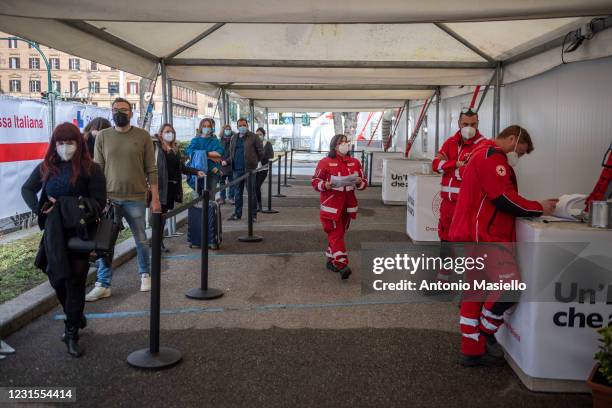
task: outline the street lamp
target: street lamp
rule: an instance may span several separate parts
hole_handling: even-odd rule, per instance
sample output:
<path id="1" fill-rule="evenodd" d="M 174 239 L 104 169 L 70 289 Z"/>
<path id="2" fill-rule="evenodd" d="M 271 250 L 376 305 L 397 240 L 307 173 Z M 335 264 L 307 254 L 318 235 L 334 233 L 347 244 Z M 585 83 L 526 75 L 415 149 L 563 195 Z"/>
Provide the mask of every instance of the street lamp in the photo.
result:
<path id="1" fill-rule="evenodd" d="M 29 44 L 31 48 L 34 48 L 41 56 L 45 64 L 47 70 L 48 86 L 48 91 L 49 117 L 50 127 L 49 132 L 52 133 L 55 126 L 55 107 L 54 102 L 55 98 L 55 94 L 52 88 L 51 71 L 51 67 L 48 60 L 46 56 L 42 51 L 37 43 L 20 37 L 12 36 L 14 37 L 4 37 L 0 38 L 0 40 L 13 40 L 22 41 Z"/>

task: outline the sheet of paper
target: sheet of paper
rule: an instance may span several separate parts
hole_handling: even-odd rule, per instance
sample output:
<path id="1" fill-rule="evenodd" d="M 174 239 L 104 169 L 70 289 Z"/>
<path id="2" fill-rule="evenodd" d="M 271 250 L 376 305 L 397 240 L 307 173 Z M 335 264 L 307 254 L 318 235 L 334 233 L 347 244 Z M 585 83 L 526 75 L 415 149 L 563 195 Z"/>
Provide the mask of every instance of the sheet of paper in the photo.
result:
<path id="1" fill-rule="evenodd" d="M 553 216 L 564 219 L 571 220 L 576 220 L 575 215 L 580 211 L 574 208 L 575 206 L 586 199 L 586 196 L 582 194 L 566 194 L 559 197 L 559 202 L 557 203 L 555 211 L 553 212 Z"/>
<path id="2" fill-rule="evenodd" d="M 355 186 L 357 182 L 358 176 L 354 174 L 350 174 L 352 175 L 344 176 L 336 176 L 332 175 L 330 181 L 333 187 L 338 187 L 351 186 Z"/>

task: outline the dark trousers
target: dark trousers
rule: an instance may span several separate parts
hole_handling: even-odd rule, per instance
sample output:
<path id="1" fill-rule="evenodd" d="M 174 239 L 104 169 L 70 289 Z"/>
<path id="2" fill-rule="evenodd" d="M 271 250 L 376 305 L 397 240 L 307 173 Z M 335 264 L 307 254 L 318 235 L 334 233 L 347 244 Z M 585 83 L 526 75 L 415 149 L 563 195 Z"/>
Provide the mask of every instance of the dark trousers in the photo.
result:
<path id="1" fill-rule="evenodd" d="M 261 209 L 262 207 L 262 199 L 261 188 L 267 176 L 268 172 L 268 170 L 264 170 L 256 173 L 256 196 L 258 208 Z"/>
<path id="2" fill-rule="evenodd" d="M 83 315 L 85 302 L 86 279 L 89 268 L 89 254 L 70 254 L 69 259 L 72 274 L 69 278 L 58 280 L 50 280 L 51 285 L 55 289 L 56 295 L 62 306 L 66 317 L 66 322 L 68 326 L 77 327 Z"/>
<path id="3" fill-rule="evenodd" d="M 247 182 L 246 178 L 240 182 L 236 185 L 235 196 L 235 213 L 236 217 L 241 218 L 243 210 L 243 197 L 245 186 Z M 253 217 L 256 217 L 257 213 L 257 203 L 255 195 L 255 191 L 253 191 L 251 195 L 252 200 L 251 204 Z M 235 169 L 233 175 L 235 180 L 236 179 L 244 175 L 246 171 L 236 171 Z"/>

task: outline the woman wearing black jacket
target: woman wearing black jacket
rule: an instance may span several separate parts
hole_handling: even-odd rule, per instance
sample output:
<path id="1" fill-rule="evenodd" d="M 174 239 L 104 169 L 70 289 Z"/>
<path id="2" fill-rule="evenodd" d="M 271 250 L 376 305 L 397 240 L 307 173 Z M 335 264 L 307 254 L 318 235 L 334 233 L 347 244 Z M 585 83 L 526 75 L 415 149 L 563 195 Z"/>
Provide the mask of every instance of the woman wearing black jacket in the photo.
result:
<path id="1" fill-rule="evenodd" d="M 266 166 L 270 160 L 274 158 L 274 151 L 272 145 L 269 140 L 264 142 L 264 140 L 266 133 L 264 129 L 261 127 L 256 130 L 257 137 L 261 138 L 264 145 L 264 154 L 260 161 L 262 166 Z M 263 170 L 256 173 L 256 187 L 257 209 L 258 212 L 261 212 L 262 208 L 261 187 L 266 178 L 268 174 L 268 170 Z"/>
<path id="2" fill-rule="evenodd" d="M 70 123 L 64 123 L 57 126 L 52 135 L 44 161 L 37 166 L 22 187 L 22 195 L 25 202 L 38 216 L 38 225 L 44 233 L 35 264 L 46 273 L 66 316 L 63 340 L 66 344 L 68 353 L 74 357 L 81 357 L 83 350 L 78 343 L 78 329 L 87 326 L 84 313 L 86 279 L 89 267 L 89 254 L 71 252 L 67 250 L 67 239 L 77 234 L 79 227 L 98 219 L 106 202 L 106 183 L 104 175 L 99 166 L 93 162 L 78 128 Z M 40 200 L 36 197 L 41 192 Z"/>

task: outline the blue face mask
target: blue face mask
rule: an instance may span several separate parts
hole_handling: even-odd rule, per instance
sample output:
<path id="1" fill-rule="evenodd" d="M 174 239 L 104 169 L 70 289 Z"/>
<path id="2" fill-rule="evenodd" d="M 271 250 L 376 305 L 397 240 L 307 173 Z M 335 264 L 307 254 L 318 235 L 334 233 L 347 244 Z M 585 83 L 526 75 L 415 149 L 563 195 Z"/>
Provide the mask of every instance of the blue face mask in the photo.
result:
<path id="1" fill-rule="evenodd" d="M 208 127 L 204 127 L 203 129 L 202 127 L 202 134 L 203 136 L 207 136 L 211 131 L 212 129 Z"/>
<path id="2" fill-rule="evenodd" d="M 238 129 L 241 134 L 245 134 L 247 132 L 247 128 L 246 126 L 242 126 L 238 128 Z"/>
<path id="3" fill-rule="evenodd" d="M 225 129 L 224 133 L 226 137 L 227 136 L 231 136 L 232 135 L 232 131 L 229 129 Z"/>

